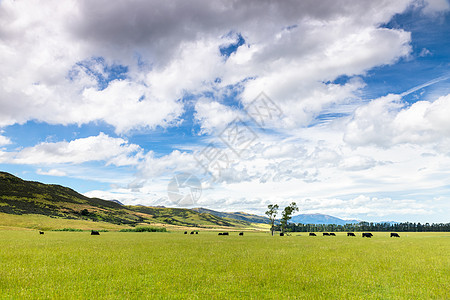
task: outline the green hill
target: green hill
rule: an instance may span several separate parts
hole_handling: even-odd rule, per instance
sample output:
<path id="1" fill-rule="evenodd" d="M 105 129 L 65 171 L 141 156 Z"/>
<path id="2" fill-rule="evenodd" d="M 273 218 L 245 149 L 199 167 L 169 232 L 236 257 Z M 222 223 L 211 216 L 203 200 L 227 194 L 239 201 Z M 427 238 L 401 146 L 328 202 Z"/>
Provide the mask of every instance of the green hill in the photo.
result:
<path id="1" fill-rule="evenodd" d="M 162 224 L 174 226 L 193 227 L 246 227 L 251 225 L 247 222 L 218 217 L 207 213 L 201 213 L 187 209 L 137 206 L 124 206 L 116 202 L 87 197 L 69 188 L 58 185 L 53 185 L 23 180 L 8 173 L 0 172 L 0 214 L 14 215 L 19 216 L 39 215 L 61 220 L 77 220 L 106 223 L 123 226 L 133 226 L 147 224 Z"/>
<path id="2" fill-rule="evenodd" d="M 243 212 L 220 212 L 204 208 L 194 208 L 191 210 L 201 213 L 205 213 L 213 215 L 219 217 L 224 218 L 228 218 L 246 222 L 255 223 L 269 224 L 270 222 L 269 218 L 257 215 L 245 213 Z"/>

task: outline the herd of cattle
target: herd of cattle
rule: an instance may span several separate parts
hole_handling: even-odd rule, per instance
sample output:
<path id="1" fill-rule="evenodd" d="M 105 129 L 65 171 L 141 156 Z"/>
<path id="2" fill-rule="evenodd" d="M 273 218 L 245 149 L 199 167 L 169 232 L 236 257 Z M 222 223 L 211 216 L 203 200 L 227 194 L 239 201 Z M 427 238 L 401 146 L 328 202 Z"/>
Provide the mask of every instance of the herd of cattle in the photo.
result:
<path id="1" fill-rule="evenodd" d="M 364 238 L 365 237 L 370 238 L 374 235 L 371 233 L 364 233 L 366 232 L 362 233 L 362 237 Z M 336 234 L 334 233 L 323 232 L 322 235 L 325 236 L 336 236 Z M 229 234 L 229 232 L 219 232 L 218 235 L 221 236 L 228 236 Z M 347 236 L 350 237 L 354 237 L 356 236 L 355 233 L 351 232 L 347 232 Z M 390 237 L 399 237 L 401 236 L 397 233 L 390 233 Z M 317 236 L 316 233 L 311 232 L 310 231 L 309 236 Z M 198 231 L 191 231 L 190 234 L 198 234 Z M 239 236 L 243 236 L 245 232 L 241 232 L 240 231 Z M 285 235 L 284 233 L 280 233 L 280 236 L 284 236 Z M 188 234 L 187 230 L 186 232 L 185 230 L 184 234 Z"/>
<path id="2" fill-rule="evenodd" d="M 365 237 L 370 238 L 374 235 L 371 233 L 364 233 L 366 232 L 362 233 L 362 237 L 364 238 Z M 335 233 L 331 233 L 323 232 L 322 235 L 325 236 L 336 236 L 336 234 Z M 347 236 L 350 237 L 354 237 L 356 236 L 355 233 L 351 232 L 347 232 Z M 397 233 L 390 233 L 390 237 L 398 237 L 399 239 L 400 235 Z M 317 236 L 316 234 L 311 232 L 310 234 L 309 232 L 309 236 Z"/>
<path id="3" fill-rule="evenodd" d="M 362 237 L 364 238 L 365 237 L 370 238 L 374 235 L 371 233 L 362 233 Z M 323 232 L 322 235 L 325 236 L 336 236 L 336 234 L 334 233 Z M 228 236 L 230 232 L 219 232 L 218 235 L 221 236 Z M 92 230 L 90 235 L 100 235 L 99 231 Z M 351 232 L 347 232 L 347 236 L 350 237 L 356 237 L 355 233 Z M 390 237 L 398 237 L 399 239 L 400 235 L 397 233 L 390 233 Z M 191 235 L 200 233 L 197 231 L 191 231 L 190 233 Z M 317 236 L 316 233 L 311 232 L 310 231 L 309 236 Z M 240 231 L 239 236 L 243 236 L 245 232 L 241 232 Z M 39 234 L 44 234 L 44 232 L 39 230 Z M 280 233 L 280 236 L 284 236 L 284 233 Z M 184 234 L 188 234 L 188 231 L 185 231 Z"/>
<path id="4" fill-rule="evenodd" d="M 218 235 L 228 236 L 229 234 L 229 232 L 219 232 Z M 198 234 L 198 231 L 191 231 L 190 234 Z M 239 235 L 239 236 L 243 236 L 244 234 L 244 232 L 240 232 Z M 185 230 L 184 234 L 188 234 L 187 230 L 186 232 Z"/>

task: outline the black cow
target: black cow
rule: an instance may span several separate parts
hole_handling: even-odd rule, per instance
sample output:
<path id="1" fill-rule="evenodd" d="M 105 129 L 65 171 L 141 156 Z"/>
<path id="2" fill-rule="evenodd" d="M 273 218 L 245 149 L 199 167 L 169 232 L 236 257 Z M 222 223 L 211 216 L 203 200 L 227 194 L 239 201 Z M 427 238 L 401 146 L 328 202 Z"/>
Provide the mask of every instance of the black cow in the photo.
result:
<path id="1" fill-rule="evenodd" d="M 190 233 L 191 235 L 194 234 L 194 231 L 191 231 Z"/>
<path id="2" fill-rule="evenodd" d="M 390 233 L 390 237 L 400 237 L 398 233 Z"/>
<path id="3" fill-rule="evenodd" d="M 220 236 L 224 234 L 221 232 L 218 233 L 219 237 Z"/>
<path id="4" fill-rule="evenodd" d="M 335 233 L 330 233 L 330 236 L 336 236 Z"/>
<path id="5" fill-rule="evenodd" d="M 239 236 L 243 236 L 244 234 L 244 232 L 240 232 L 239 235 Z"/>
<path id="6" fill-rule="evenodd" d="M 229 234 L 229 232 L 225 232 L 222 234 L 228 236 Z"/>
<path id="7" fill-rule="evenodd" d="M 309 236 L 316 236 L 316 234 L 314 233 L 309 233 Z"/>
<path id="8" fill-rule="evenodd" d="M 97 231 L 93 230 L 91 231 L 91 235 L 99 235 L 101 234 Z"/>
<path id="9" fill-rule="evenodd" d="M 370 233 L 362 233 L 362 237 L 365 238 L 363 237 L 371 238 L 373 235 Z"/>
<path id="10" fill-rule="evenodd" d="M 198 231 L 196 231 L 195 234 L 198 234 Z"/>
<path id="11" fill-rule="evenodd" d="M 45 233 L 43 231 L 39 231 L 39 234 L 43 235 Z"/>
<path id="12" fill-rule="evenodd" d="M 187 234 L 187 231 L 185 231 L 184 234 Z"/>
<path id="13" fill-rule="evenodd" d="M 354 238 L 355 234 L 353 232 L 349 232 L 348 231 L 347 236 L 353 236 Z"/>
<path id="14" fill-rule="evenodd" d="M 283 231 L 281 234 L 280 232 L 280 236 L 284 236 L 284 235 Z"/>
<path id="15" fill-rule="evenodd" d="M 323 236 L 329 236 L 330 234 L 325 232 L 324 231 Z"/>

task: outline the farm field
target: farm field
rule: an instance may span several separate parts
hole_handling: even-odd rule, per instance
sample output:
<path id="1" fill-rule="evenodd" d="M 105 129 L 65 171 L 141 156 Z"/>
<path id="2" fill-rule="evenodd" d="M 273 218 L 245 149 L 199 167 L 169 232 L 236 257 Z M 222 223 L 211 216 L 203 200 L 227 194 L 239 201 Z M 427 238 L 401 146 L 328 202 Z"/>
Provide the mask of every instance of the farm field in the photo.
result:
<path id="1" fill-rule="evenodd" d="M 163 233 L 144 233 L 102 232 L 100 236 L 90 236 L 88 232 L 46 232 L 43 236 L 34 231 L 0 231 L 0 299 L 72 299 L 76 298 L 119 299 L 140 299 L 144 298 L 167 299 L 344 299 L 450 299 L 450 233 L 400 233 L 401 238 L 389 238 L 389 233 L 375 232 L 373 239 L 362 239 L 359 232 L 356 237 L 346 237 L 344 233 L 337 233 L 336 237 L 308 237 L 306 233 L 294 233 L 289 237 L 271 236 L 267 233 L 245 233 L 243 237 L 233 233 L 229 236 L 219 236 L 213 232 L 201 232 L 197 235 L 185 235 L 179 231 Z"/>

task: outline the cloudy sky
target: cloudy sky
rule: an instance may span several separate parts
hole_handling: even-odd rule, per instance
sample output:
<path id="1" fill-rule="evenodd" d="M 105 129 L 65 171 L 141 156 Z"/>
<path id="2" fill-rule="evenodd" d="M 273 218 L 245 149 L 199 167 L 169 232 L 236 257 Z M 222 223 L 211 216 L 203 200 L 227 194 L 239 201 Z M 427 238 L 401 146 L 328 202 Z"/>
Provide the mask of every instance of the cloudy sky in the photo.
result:
<path id="1" fill-rule="evenodd" d="M 324 213 L 340 217 L 376 221 L 450 222 L 450 4 L 447 0 L 351 1 L 266 1 L 262 0 L 230 1 L 183 0 L 167 1 L 22 1 L 0 0 L 0 169 L 26 179 L 65 185 L 89 196 L 118 200 L 126 204 L 178 206 L 168 195 L 167 187 L 173 177 L 183 173 L 195 176 L 202 183 L 202 193 L 194 205 L 225 211 L 241 211 L 262 214 L 269 203 L 287 204 L 295 200 L 303 213 Z"/>

